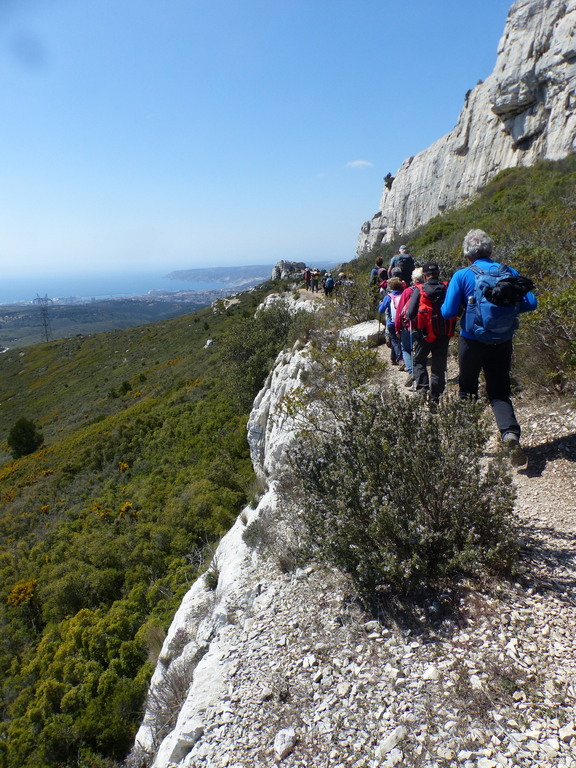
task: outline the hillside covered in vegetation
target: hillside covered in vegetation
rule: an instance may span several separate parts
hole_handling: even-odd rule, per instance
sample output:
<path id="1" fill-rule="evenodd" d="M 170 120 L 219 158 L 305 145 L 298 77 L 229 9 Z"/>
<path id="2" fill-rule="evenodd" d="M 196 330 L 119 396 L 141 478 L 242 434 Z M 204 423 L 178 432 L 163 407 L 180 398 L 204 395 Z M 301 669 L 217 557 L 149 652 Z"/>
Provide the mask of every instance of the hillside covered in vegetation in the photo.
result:
<path id="1" fill-rule="evenodd" d="M 126 755 L 139 722 L 147 683 L 166 628 L 185 591 L 209 561 L 212 548 L 253 493 L 253 475 L 245 437 L 246 416 L 252 401 L 279 349 L 287 342 L 294 319 L 285 311 L 273 309 L 252 316 L 269 287 L 243 294 L 235 307 L 208 310 L 129 330 L 50 342 L 7 352 L 1 359 L 0 407 L 2 430 L 0 482 L 1 514 L 0 521 L 2 730 L 0 737 L 0 764 L 12 766 L 107 766 Z M 11 461 L 6 440 L 11 427 L 21 418 L 31 421 L 45 440 L 39 450 Z"/>
<path id="2" fill-rule="evenodd" d="M 317 323 L 317 315 L 295 316 L 279 305 L 255 314 L 256 307 L 271 290 L 286 287 L 268 284 L 239 296 L 239 303 L 132 329 L 34 345 L 1 355 L 0 404 L 0 590 L 2 713 L 0 764 L 8 768 L 109 768 L 125 757 L 140 721 L 148 681 L 168 625 L 185 591 L 210 561 L 212 548 L 247 502 L 257 494 L 245 438 L 247 412 L 279 350 Z M 575 280 L 576 158 L 501 173 L 472 205 L 445 214 L 406 238 L 419 260 L 435 256 L 447 276 L 462 264 L 460 249 L 463 236 L 470 227 L 482 227 L 494 238 L 498 256 L 535 280 L 541 306 L 525 320 L 518 340 L 515 373 L 518 388 L 574 395 L 576 352 L 574 320 Z M 355 277 L 355 288 L 330 306 L 328 322 L 335 324 L 373 317 L 373 299 L 368 288 L 368 272 L 378 251 L 388 258 L 399 242 L 382 246 L 347 265 Z M 32 453 L 13 460 L 7 440 L 12 427 L 21 417 L 33 421 L 44 438 L 42 446 Z"/>

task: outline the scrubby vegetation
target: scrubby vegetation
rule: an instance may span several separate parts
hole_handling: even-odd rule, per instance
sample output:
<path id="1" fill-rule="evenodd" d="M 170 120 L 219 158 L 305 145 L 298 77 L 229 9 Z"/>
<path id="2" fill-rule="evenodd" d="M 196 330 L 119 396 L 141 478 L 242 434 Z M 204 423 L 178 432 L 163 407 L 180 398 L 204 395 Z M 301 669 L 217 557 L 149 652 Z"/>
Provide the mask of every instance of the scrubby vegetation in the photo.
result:
<path id="1" fill-rule="evenodd" d="M 21 417 L 10 430 L 8 434 L 7 442 L 12 454 L 13 458 L 17 459 L 28 454 L 32 453 L 42 445 L 44 439 L 42 434 L 31 420 Z"/>
<path id="2" fill-rule="evenodd" d="M 0 764 L 11 767 L 110 766 L 126 755 L 142 716 L 142 706 L 160 634 L 165 631 L 184 592 L 209 563 L 210 546 L 221 537 L 252 493 L 253 477 L 245 436 L 246 413 L 272 362 L 293 331 L 290 317 L 281 306 L 269 308 L 253 321 L 254 310 L 271 286 L 243 295 L 240 304 L 217 314 L 209 310 L 133 330 L 58 341 L 8 352 L 2 356 L 3 376 L 0 385 L 1 424 L 32 425 L 36 438 L 41 428 L 46 444 L 10 462 L 8 429 L 2 436 L 0 543 L 0 676 L 2 680 Z M 244 326 L 252 331 L 245 333 L 242 359 L 233 360 L 234 340 Z M 208 337 L 215 343 L 205 348 Z"/>
<path id="3" fill-rule="evenodd" d="M 389 593 L 416 598 L 429 589 L 439 590 L 465 576 L 511 572 L 517 556 L 513 487 L 505 463 L 497 459 L 483 463 L 489 432 L 480 404 L 445 399 L 437 412 L 431 413 L 419 400 L 376 385 L 379 365 L 373 352 L 355 344 L 339 345 L 317 356 L 319 373 L 315 400 L 307 392 L 305 408 L 299 391 L 286 403 L 289 412 L 300 417 L 301 433 L 291 454 L 291 472 L 282 490 L 286 510 L 301 538 L 301 556 L 327 562 L 350 574 L 366 604 L 376 611 Z"/>

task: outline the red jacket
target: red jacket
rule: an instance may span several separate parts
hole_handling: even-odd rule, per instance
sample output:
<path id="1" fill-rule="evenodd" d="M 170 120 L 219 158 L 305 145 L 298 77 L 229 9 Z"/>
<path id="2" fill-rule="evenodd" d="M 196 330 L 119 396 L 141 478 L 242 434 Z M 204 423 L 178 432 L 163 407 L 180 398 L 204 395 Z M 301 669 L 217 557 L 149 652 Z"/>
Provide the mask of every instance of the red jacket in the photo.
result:
<path id="1" fill-rule="evenodd" d="M 395 330 L 398 335 L 401 331 L 402 327 L 409 328 L 409 322 L 403 311 L 403 310 L 408 304 L 412 295 L 415 286 L 410 286 L 404 290 L 398 303 L 395 321 Z"/>

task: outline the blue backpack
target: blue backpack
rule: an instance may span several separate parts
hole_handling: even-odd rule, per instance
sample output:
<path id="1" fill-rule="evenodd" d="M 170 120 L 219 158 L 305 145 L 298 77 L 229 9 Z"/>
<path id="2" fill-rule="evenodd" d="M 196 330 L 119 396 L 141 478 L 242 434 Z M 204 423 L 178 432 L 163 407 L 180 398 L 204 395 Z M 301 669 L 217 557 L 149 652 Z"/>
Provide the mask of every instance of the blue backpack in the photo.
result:
<path id="1" fill-rule="evenodd" d="M 469 267 L 475 274 L 475 285 L 474 294 L 469 297 L 464 316 L 464 329 L 479 341 L 491 344 L 498 344 L 512 339 L 513 335 L 519 324 L 518 318 L 519 300 L 513 303 L 497 304 L 490 300 L 499 294 L 498 284 L 504 281 L 503 285 L 506 286 L 518 279 L 505 264 L 495 264 L 486 270 L 474 264 Z"/>

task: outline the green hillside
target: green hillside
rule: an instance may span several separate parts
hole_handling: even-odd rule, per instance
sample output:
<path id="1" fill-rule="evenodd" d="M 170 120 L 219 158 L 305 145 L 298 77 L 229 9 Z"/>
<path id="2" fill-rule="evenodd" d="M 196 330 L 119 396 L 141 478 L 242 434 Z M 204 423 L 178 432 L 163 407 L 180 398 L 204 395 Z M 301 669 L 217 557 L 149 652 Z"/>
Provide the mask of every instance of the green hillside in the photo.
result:
<path id="1" fill-rule="evenodd" d="M 103 300 L 82 304 L 54 304 L 49 307 L 50 338 L 55 339 L 73 336 L 79 334 L 91 334 L 114 330 L 124 329 L 147 323 L 157 322 L 196 311 L 208 305 L 211 301 L 202 296 L 192 301 L 161 300 L 146 298 Z M 46 338 L 39 307 L 36 303 L 27 305 L 0 305 L 0 347 L 21 347 L 40 342 Z"/>
<path id="2" fill-rule="evenodd" d="M 10 351 L 0 357 L 0 500 L 0 600 L 2 705 L 1 766 L 109 766 L 126 755 L 140 720 L 147 683 L 164 633 L 182 596 L 209 561 L 212 548 L 253 493 L 253 475 L 246 442 L 246 404 L 250 403 L 291 328 L 289 313 L 271 309 L 254 322 L 252 313 L 270 285 L 243 295 L 238 305 L 216 314 L 209 309 L 163 322 L 122 331 L 57 341 Z M 13 424 L 22 417 L 33 421 L 44 437 L 43 447 L 13 462 L 6 439 Z"/>

